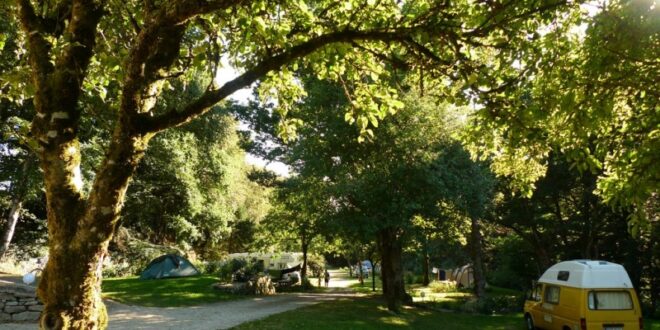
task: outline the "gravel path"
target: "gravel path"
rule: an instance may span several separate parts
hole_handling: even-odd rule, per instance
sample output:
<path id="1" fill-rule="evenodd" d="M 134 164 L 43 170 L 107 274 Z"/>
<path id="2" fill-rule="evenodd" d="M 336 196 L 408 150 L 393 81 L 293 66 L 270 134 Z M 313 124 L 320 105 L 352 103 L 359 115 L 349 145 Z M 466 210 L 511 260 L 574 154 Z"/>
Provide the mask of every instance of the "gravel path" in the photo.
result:
<path id="1" fill-rule="evenodd" d="M 316 293 L 310 294 L 292 293 L 266 297 L 259 297 L 191 307 L 168 307 L 167 308 L 132 306 L 110 301 L 106 301 L 110 318 L 109 329 L 123 330 L 128 329 L 171 329 L 204 330 L 227 329 L 243 323 L 264 318 L 271 315 L 326 301 L 330 301 L 342 298 L 351 298 L 357 295 L 352 293 Z M 25 330 L 38 328 L 35 323 L 16 324 L 6 323 L 0 325 L 0 329 Z"/>
<path id="2" fill-rule="evenodd" d="M 108 328 L 112 330 L 137 329 L 169 329 L 206 330 L 227 329 L 243 323 L 264 318 L 271 315 L 326 301 L 330 301 L 342 298 L 352 298 L 358 296 L 344 289 L 356 280 L 342 278 L 341 273 L 331 271 L 330 287 L 338 291 L 325 293 L 289 293 L 266 297 L 258 297 L 190 307 L 147 307 L 126 305 L 111 301 L 106 301 L 110 320 Z M 27 324 L 6 324 L 0 324 L 0 330 L 30 330 L 38 328 L 35 323 Z"/>
<path id="3" fill-rule="evenodd" d="M 343 297 L 356 297 L 351 293 L 322 293 L 308 294 L 292 293 L 266 297 L 259 297 L 192 307 L 179 307 L 157 308 L 151 307 L 129 306 L 116 303 L 108 303 L 108 309 L 110 317 L 109 329 L 183 329 L 196 330 L 227 329 L 245 322 L 261 319 L 271 315 L 326 301 L 330 301 Z"/>

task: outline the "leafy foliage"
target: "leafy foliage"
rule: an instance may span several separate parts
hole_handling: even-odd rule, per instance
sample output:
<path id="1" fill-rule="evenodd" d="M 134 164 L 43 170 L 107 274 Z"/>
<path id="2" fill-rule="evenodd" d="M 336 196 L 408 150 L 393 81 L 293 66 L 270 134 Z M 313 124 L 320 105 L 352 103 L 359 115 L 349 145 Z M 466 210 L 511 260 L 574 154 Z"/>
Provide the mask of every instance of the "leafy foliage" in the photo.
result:
<path id="1" fill-rule="evenodd" d="M 593 17 L 582 15 L 568 15 L 534 34 L 537 43 L 529 43 L 530 47 L 516 56 L 516 65 L 508 69 L 524 77 L 518 84 L 482 95 L 483 109 L 479 110 L 475 119 L 471 140 L 475 144 L 474 152 L 494 157 L 494 170 L 502 174 L 511 174 L 529 185 L 543 176 L 551 150 L 561 151 L 579 171 L 599 174 L 596 190 L 609 205 L 625 208 L 634 207 L 630 231 L 637 236 L 641 225 L 655 217 L 654 212 L 647 214 L 645 204 L 658 189 L 658 150 L 660 141 L 658 134 L 658 95 L 656 85 L 658 66 L 660 11 L 652 1 L 637 0 L 633 1 L 613 1 L 602 5 Z M 578 24 L 587 29 L 583 34 Z"/>

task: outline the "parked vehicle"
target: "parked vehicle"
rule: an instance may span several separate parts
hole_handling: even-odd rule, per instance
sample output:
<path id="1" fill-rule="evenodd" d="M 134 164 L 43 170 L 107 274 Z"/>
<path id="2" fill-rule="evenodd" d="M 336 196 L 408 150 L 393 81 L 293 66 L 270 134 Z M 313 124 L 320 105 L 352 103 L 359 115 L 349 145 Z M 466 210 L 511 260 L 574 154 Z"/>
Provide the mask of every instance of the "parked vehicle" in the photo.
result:
<path id="1" fill-rule="evenodd" d="M 639 301 L 630 279 L 626 271 L 621 265 L 605 261 L 583 260 L 572 260 L 558 263 L 548 269 L 541 277 L 533 289 L 525 304 L 524 310 L 527 329 L 566 330 L 619 330 L 642 329 L 642 317 Z"/>

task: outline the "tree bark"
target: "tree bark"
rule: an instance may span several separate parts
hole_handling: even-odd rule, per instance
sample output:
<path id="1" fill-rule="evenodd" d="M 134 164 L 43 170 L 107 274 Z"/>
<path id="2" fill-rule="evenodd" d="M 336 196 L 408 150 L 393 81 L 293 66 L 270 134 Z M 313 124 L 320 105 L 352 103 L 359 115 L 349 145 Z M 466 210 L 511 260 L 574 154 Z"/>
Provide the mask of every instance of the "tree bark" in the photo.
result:
<path id="1" fill-rule="evenodd" d="M 375 269 L 375 265 L 373 261 L 373 259 L 369 259 L 370 265 L 371 263 L 372 273 L 372 292 L 375 292 L 376 290 L 376 286 L 375 273 L 376 275 Z"/>
<path id="2" fill-rule="evenodd" d="M 423 284 L 424 286 L 428 286 L 430 282 L 430 274 L 429 276 L 430 268 L 430 256 L 429 256 L 427 244 L 424 244 L 423 265 L 423 274 L 424 272 Z"/>
<path id="3" fill-rule="evenodd" d="M 56 189 L 62 185 L 56 181 L 57 177 L 46 175 L 49 228 L 49 259 L 38 287 L 38 294 L 44 304 L 40 326 L 45 329 L 104 329 L 107 325 L 107 313 L 101 298 L 101 274 L 103 258 L 107 255 L 107 248 L 118 220 L 122 202 L 131 176 L 143 154 L 150 136 L 137 136 L 124 133 L 131 130 L 117 127 L 107 158 L 102 165 L 86 204 L 78 206 L 78 213 L 63 209 L 59 202 L 70 200 L 69 192 Z M 49 170 L 44 166 L 44 172 Z"/>
<path id="4" fill-rule="evenodd" d="M 347 264 L 349 272 L 349 277 L 353 278 L 352 264 L 348 257 L 347 259 L 345 256 L 345 260 Z"/>
<path id="5" fill-rule="evenodd" d="M 308 247 L 308 243 L 305 242 L 304 235 L 303 236 L 302 250 L 303 256 L 303 262 L 301 270 L 301 280 L 305 279 L 307 276 L 307 259 Z"/>
<path id="6" fill-rule="evenodd" d="M 478 220 L 476 217 L 472 217 L 471 222 L 471 239 L 472 253 L 475 287 L 474 289 L 477 296 L 480 299 L 485 297 L 485 285 L 486 283 L 485 278 L 483 261 L 482 238 L 480 231 L 480 225 Z"/>
<path id="7" fill-rule="evenodd" d="M 364 277 L 362 263 L 359 259 L 357 263 L 358 270 L 358 274 L 360 285 L 363 286 L 364 284 Z"/>
<path id="8" fill-rule="evenodd" d="M 403 276 L 403 270 L 401 261 L 402 253 L 402 248 L 397 233 L 397 229 L 389 227 L 379 231 L 378 236 L 381 254 L 381 269 L 384 294 L 387 302 L 388 310 L 395 312 L 399 311 L 402 304 L 412 304 L 412 297 L 405 292 L 405 288 Z"/>

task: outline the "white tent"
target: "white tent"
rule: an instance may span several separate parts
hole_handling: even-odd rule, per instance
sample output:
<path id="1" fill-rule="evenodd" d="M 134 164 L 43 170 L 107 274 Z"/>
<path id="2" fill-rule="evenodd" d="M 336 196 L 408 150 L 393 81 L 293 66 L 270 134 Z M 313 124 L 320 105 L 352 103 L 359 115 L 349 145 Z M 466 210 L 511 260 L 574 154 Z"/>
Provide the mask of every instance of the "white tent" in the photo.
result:
<path id="1" fill-rule="evenodd" d="M 455 272 L 456 276 L 452 279 L 457 282 L 457 287 L 463 287 L 468 288 L 473 287 L 475 283 L 474 278 L 474 273 L 471 265 L 468 264 L 456 269 Z"/>

